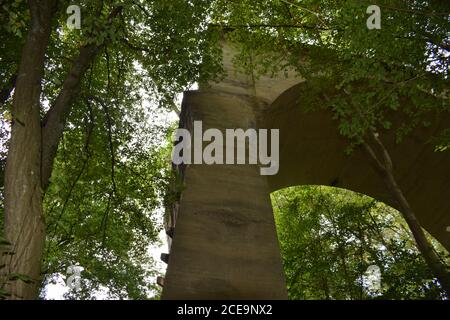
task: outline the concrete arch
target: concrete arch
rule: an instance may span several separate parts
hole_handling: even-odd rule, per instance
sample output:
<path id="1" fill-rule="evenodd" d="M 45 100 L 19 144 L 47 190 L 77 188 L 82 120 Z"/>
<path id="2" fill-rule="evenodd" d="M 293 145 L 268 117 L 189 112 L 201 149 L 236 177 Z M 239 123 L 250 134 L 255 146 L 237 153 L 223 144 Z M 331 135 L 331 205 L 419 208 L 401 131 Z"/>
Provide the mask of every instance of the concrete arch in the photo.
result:
<path id="1" fill-rule="evenodd" d="M 309 112 L 310 107 L 302 99 L 310 89 L 308 83 L 302 82 L 284 91 L 264 112 L 265 127 L 280 129 L 280 169 L 277 175 L 267 177 L 271 191 L 290 186 L 314 184 L 340 187 L 368 195 L 397 209 L 397 204 L 386 189 L 383 183 L 370 164 L 362 149 L 356 149 L 350 156 L 344 152 L 349 142 L 338 133 L 338 122 L 334 119 L 329 109 L 320 109 Z M 381 132 L 381 139 L 388 149 L 392 157 L 397 178 L 402 189 L 424 228 L 450 250 L 450 233 L 446 230 L 450 223 L 450 156 L 450 152 L 434 152 L 434 145 L 429 142 L 450 124 L 450 114 L 430 118 L 431 126 L 417 128 L 400 143 L 396 143 L 395 130 Z M 393 124 L 398 124 L 405 119 L 396 113 L 392 118 Z"/>

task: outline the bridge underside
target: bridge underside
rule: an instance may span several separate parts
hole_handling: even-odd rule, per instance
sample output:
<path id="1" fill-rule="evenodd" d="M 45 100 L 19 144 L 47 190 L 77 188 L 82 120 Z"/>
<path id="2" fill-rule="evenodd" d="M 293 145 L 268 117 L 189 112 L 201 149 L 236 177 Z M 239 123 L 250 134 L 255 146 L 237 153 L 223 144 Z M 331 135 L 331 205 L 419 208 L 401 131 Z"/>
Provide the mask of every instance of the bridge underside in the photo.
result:
<path id="1" fill-rule="evenodd" d="M 398 206 L 371 165 L 365 152 L 360 148 L 347 155 L 344 151 L 349 144 L 338 132 L 337 121 L 333 120 L 331 112 L 326 109 L 310 112 L 304 111 L 308 106 L 302 105 L 301 97 L 309 90 L 306 82 L 288 89 L 273 103 L 267 112 L 265 126 L 269 128 L 280 128 L 280 172 L 276 175 L 267 177 L 271 191 L 294 185 L 331 185 L 368 195 L 398 209 Z M 429 126 L 419 126 L 404 138 L 401 142 L 397 143 L 395 130 L 380 131 L 380 137 L 389 152 L 393 161 L 395 176 L 402 190 L 423 227 L 449 250 L 450 246 L 450 232 L 446 231 L 450 223 L 450 161 L 450 151 L 435 152 L 435 139 L 450 125 L 450 112 L 428 116 Z M 390 119 L 394 127 L 405 122 L 407 118 L 397 113 Z"/>
<path id="2" fill-rule="evenodd" d="M 302 103 L 302 96 L 308 92 L 308 85 L 300 79 L 275 80 L 264 77 L 257 81 L 241 74 L 235 74 L 202 90 L 185 92 L 180 126 L 191 129 L 194 120 L 203 120 L 203 130 L 214 128 L 222 130 L 229 128 L 275 128 L 280 130 L 280 161 L 278 174 L 271 176 L 261 176 L 257 165 L 187 165 L 183 171 L 185 189 L 182 193 L 176 214 L 171 223 L 175 227 L 163 292 L 163 299 L 287 299 L 282 265 L 269 193 L 281 188 L 297 185 L 332 185 L 369 195 L 396 208 L 396 204 L 371 166 L 362 150 L 357 149 L 348 156 L 344 151 L 349 143 L 338 134 L 337 124 L 329 110 L 323 109 L 307 112 L 308 107 Z M 400 145 L 395 142 L 395 135 L 392 131 L 380 132 L 380 137 L 392 156 L 396 176 L 403 191 L 424 228 L 450 250 L 450 232 L 446 231 L 450 221 L 450 152 L 434 152 L 434 145 L 430 142 L 450 121 L 450 114 L 441 115 L 430 118 L 432 126 L 416 128 Z M 398 115 L 391 119 L 395 126 L 405 120 Z M 230 61 L 225 51 L 224 65 L 231 70 Z"/>

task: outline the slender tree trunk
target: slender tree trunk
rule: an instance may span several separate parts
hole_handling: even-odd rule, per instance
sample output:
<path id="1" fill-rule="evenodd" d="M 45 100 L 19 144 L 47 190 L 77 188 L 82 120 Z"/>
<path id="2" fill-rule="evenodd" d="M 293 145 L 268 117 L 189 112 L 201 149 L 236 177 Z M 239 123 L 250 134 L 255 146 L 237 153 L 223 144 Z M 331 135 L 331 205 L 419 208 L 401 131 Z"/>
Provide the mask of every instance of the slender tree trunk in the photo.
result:
<path id="1" fill-rule="evenodd" d="M 440 260 L 433 247 L 426 237 L 424 232 L 421 226 L 397 182 L 393 173 L 393 166 L 392 161 L 388 152 L 384 145 L 379 138 L 377 133 L 371 131 L 370 138 L 377 149 L 373 149 L 369 143 L 363 141 L 363 145 L 375 169 L 379 173 L 388 189 L 398 204 L 401 213 L 414 237 L 417 247 L 428 266 L 438 280 L 448 297 L 450 297 L 450 275 L 445 264 Z"/>
<path id="2" fill-rule="evenodd" d="M 43 73 L 45 52 L 49 41 L 53 8 L 51 0 L 29 0 L 31 24 L 23 50 L 19 72 L 16 82 L 12 111 L 13 118 L 10 144 L 5 172 L 5 179 L 4 236 L 11 245 L 10 253 L 2 255 L 0 266 L 5 265 L 2 271 L 2 285 L 10 295 L 10 299 L 33 299 L 37 297 L 40 281 L 41 260 L 45 237 L 45 226 L 42 209 L 41 168 L 41 136 L 40 105 L 41 83 Z"/>
<path id="3" fill-rule="evenodd" d="M 42 149 L 42 171 L 41 182 L 44 190 L 49 186 L 53 164 L 56 154 L 59 142 L 63 134 L 66 119 L 70 112 L 71 106 L 73 101 L 79 93 L 81 81 L 89 67 L 99 52 L 106 44 L 107 39 L 104 43 L 99 45 L 93 44 L 89 44 L 81 47 L 78 55 L 74 60 L 72 65 L 65 79 L 60 92 L 49 110 L 45 115 L 42 121 L 42 138 L 43 142 Z M 112 10 L 109 16 L 107 24 L 104 28 L 107 28 L 116 16 L 122 11 L 123 7 L 119 5 Z"/>

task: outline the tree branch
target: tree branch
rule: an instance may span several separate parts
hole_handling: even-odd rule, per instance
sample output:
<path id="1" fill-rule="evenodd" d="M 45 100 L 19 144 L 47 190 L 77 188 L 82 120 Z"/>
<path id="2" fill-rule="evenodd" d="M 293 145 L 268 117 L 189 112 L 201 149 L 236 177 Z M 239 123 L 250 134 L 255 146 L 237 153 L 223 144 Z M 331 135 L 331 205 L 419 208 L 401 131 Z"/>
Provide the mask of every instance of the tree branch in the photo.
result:
<path id="1" fill-rule="evenodd" d="M 332 30 L 332 29 L 311 25 L 297 24 L 236 24 L 232 25 L 220 24 L 213 23 L 215 24 L 209 24 L 209 26 L 214 27 L 218 27 L 222 28 L 227 31 L 234 31 L 234 29 L 247 28 L 247 29 L 264 28 L 297 28 L 302 29 L 321 30 L 325 31 Z"/>
<path id="2" fill-rule="evenodd" d="M 104 42 L 102 45 L 90 44 L 81 47 L 78 57 L 74 61 L 70 70 L 63 84 L 62 89 L 42 121 L 42 154 L 41 177 L 41 184 L 44 191 L 48 186 L 51 174 L 53 163 L 57 150 L 58 145 L 63 133 L 66 120 L 69 114 L 72 104 L 80 89 L 81 85 L 81 81 L 89 66 L 93 61 L 98 53 L 105 44 Z M 124 6 L 119 6 L 112 10 L 107 23 L 111 23 L 114 18 L 121 12 Z"/>
<path id="3" fill-rule="evenodd" d="M 379 157 L 366 141 L 363 141 L 363 145 L 371 161 L 375 168 L 381 175 L 382 179 L 394 200 L 398 203 L 399 209 L 409 228 L 412 233 L 418 249 L 422 255 L 428 266 L 433 273 L 448 296 L 450 296 L 450 275 L 447 271 L 447 267 L 440 259 L 424 232 L 420 223 L 398 184 L 393 172 L 392 160 L 387 149 L 379 138 L 376 132 L 370 130 L 369 135 L 370 139 L 375 143 L 381 155 Z"/>

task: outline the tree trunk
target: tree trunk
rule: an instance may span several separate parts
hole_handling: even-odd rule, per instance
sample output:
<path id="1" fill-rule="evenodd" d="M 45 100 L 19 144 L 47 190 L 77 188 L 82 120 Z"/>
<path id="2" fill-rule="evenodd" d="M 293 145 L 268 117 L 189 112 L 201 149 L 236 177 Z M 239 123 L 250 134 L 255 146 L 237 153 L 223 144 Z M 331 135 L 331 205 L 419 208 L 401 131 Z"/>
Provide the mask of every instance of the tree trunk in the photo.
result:
<path id="1" fill-rule="evenodd" d="M 399 205 L 400 212 L 407 223 L 416 243 L 418 249 L 422 255 L 426 263 L 437 279 L 449 298 L 450 296 L 450 275 L 447 270 L 447 267 L 439 258 L 433 247 L 426 237 L 424 232 L 421 226 L 397 182 L 394 176 L 392 161 L 387 150 L 379 138 L 377 133 L 371 131 L 370 138 L 374 143 L 377 149 L 379 156 L 367 142 L 362 143 L 375 169 L 380 175 L 389 191 Z"/>
<path id="2" fill-rule="evenodd" d="M 31 24 L 23 50 L 18 77 L 17 77 L 12 110 L 13 117 L 10 143 L 5 172 L 4 236 L 11 245 L 11 252 L 2 255 L 0 265 L 6 265 L 2 270 L 3 286 L 10 295 L 10 299 L 33 299 L 37 297 L 40 281 L 41 260 L 45 237 L 45 226 L 42 209 L 41 168 L 41 136 L 40 105 L 41 83 L 43 73 L 45 52 L 49 41 L 53 8 L 51 0 L 29 0 Z"/>
<path id="3" fill-rule="evenodd" d="M 9 294 L 11 299 L 37 299 L 40 283 L 41 263 L 45 238 L 45 223 L 43 213 L 43 193 L 48 186 L 58 145 L 63 133 L 65 123 L 73 101 L 79 91 L 82 78 L 99 51 L 106 43 L 83 46 L 73 64 L 54 103 L 41 122 L 40 109 L 41 82 L 43 77 L 44 59 L 51 32 L 51 23 L 55 0 L 29 0 L 31 26 L 23 49 L 19 72 L 16 82 L 12 111 L 13 119 L 10 144 L 5 173 L 5 199 L 4 236 L 11 245 L 10 253 L 1 256 L 0 266 L 5 265 L 1 270 L 0 285 Z M 119 4 L 111 11 L 106 28 L 124 7 Z"/>

